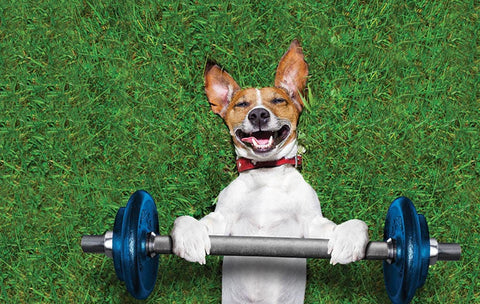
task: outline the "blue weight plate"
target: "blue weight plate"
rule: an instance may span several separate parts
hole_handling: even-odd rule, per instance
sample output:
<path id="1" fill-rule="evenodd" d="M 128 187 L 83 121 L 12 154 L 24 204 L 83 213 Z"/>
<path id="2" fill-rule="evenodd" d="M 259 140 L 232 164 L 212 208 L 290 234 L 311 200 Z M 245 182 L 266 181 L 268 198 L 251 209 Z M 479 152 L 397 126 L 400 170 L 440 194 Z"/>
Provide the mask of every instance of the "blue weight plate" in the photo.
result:
<path id="1" fill-rule="evenodd" d="M 393 201 L 387 213 L 384 230 L 384 241 L 390 238 L 395 240 L 396 248 L 396 259 L 390 264 L 384 261 L 384 279 L 387 292 L 392 302 L 396 304 L 409 303 L 412 299 L 416 290 L 424 285 L 428 270 L 430 250 L 428 229 L 425 218 L 417 213 L 413 203 L 407 198 L 401 197 Z"/>
<path id="2" fill-rule="evenodd" d="M 122 262 L 122 254 L 123 240 L 124 238 L 122 234 L 122 228 L 124 215 L 126 207 L 121 207 L 117 212 L 115 219 L 113 230 L 112 247 L 112 252 L 115 271 L 119 280 L 124 282 L 124 276 Z"/>
<path id="3" fill-rule="evenodd" d="M 159 234 L 158 215 L 153 198 L 145 191 L 139 190 L 131 196 L 125 208 L 120 208 L 117 214 L 115 221 L 113 235 L 113 255 L 115 270 L 119 279 L 125 282 L 127 289 L 134 298 L 141 299 L 145 299 L 154 289 L 158 268 L 158 256 L 152 258 L 147 255 L 146 244 L 148 233 L 153 232 Z"/>
<path id="4" fill-rule="evenodd" d="M 419 221 L 421 234 L 421 260 L 420 264 L 421 266 L 418 283 L 417 289 L 422 287 L 425 283 L 429 268 L 430 264 L 430 239 L 428 226 L 425 218 L 422 214 L 418 214 Z"/>

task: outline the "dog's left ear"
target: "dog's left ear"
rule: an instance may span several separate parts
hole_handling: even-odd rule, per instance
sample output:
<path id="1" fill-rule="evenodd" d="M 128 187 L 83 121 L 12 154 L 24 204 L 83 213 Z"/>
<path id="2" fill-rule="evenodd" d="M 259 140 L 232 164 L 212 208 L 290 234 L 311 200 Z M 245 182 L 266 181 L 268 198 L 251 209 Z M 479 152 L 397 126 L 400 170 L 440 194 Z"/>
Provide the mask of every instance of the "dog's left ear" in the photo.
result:
<path id="1" fill-rule="evenodd" d="M 213 63 L 207 63 L 204 76 L 205 80 L 205 89 L 208 100 L 211 106 L 212 111 L 217 114 L 223 118 L 225 117 L 227 107 L 233 97 L 234 93 L 235 93 L 241 89 L 240 87 L 229 74 L 217 65 Z"/>
<path id="2" fill-rule="evenodd" d="M 304 59 L 303 52 L 299 42 L 295 38 L 292 42 L 288 50 L 281 59 L 277 68 L 275 79 L 275 86 L 280 87 L 286 90 L 294 102 L 300 112 L 302 110 L 304 105 L 301 96 L 303 96 L 306 84 L 308 73 L 308 66 Z"/>

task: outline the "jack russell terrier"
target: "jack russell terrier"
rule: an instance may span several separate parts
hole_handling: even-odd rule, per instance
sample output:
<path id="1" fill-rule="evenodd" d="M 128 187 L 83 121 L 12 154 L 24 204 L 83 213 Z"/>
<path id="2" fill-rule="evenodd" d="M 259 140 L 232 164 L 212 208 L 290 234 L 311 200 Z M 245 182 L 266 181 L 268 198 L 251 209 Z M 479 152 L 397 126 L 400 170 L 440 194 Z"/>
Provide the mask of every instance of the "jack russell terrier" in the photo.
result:
<path id="1" fill-rule="evenodd" d="M 215 211 L 198 220 L 188 216 L 182 216 L 176 219 L 171 234 L 173 241 L 173 253 L 189 261 L 204 264 L 206 255 L 210 250 L 209 235 L 254 236 L 317 238 L 329 239 L 328 251 L 331 255 L 330 264 L 345 264 L 362 259 L 369 239 L 367 225 L 361 220 L 350 220 L 338 225 L 322 216 L 319 200 L 316 193 L 295 168 L 302 160 L 297 154 L 297 123 L 304 105 L 302 98 L 308 74 L 308 67 L 299 42 L 295 39 L 280 61 L 276 73 L 274 87 L 241 89 L 231 76 L 217 65 L 208 64 L 205 73 L 205 89 L 212 111 L 223 118 L 230 131 L 237 156 L 238 177 L 219 193 Z M 242 257 L 228 256 L 223 258 L 222 293 L 222 303 L 303 303 L 306 284 L 306 258 Z"/>

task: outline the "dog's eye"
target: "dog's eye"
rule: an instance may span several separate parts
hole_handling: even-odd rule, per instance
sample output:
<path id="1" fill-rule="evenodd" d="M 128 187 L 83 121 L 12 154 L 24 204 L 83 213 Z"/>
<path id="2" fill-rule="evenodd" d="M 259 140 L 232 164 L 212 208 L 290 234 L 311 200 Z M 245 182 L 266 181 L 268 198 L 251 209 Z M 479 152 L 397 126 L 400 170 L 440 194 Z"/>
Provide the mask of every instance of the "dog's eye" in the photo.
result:
<path id="1" fill-rule="evenodd" d="M 271 103 L 276 105 L 279 104 L 286 102 L 286 100 L 282 98 L 274 98 L 272 101 L 271 99 Z"/>
<path id="2" fill-rule="evenodd" d="M 236 107 L 244 108 L 249 106 L 250 105 L 249 102 L 245 101 L 240 101 L 242 102 L 237 102 L 239 103 L 235 104 L 235 108 Z"/>

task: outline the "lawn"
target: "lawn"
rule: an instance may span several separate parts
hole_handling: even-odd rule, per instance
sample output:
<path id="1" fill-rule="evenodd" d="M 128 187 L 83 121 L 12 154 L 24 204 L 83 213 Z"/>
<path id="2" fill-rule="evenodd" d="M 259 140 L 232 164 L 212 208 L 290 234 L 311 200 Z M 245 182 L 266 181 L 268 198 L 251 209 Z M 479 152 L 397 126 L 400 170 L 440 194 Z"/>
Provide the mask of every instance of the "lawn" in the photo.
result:
<path id="1" fill-rule="evenodd" d="M 368 223 L 371 240 L 382 240 L 384 218 L 390 202 L 400 195 L 409 196 L 428 221 L 431 235 L 443 242 L 459 242 L 463 248 L 462 261 L 433 265 L 424 287 L 418 291 L 414 303 L 480 303 L 478 248 L 480 241 L 480 195 L 479 6 L 477 1 L 234 1 L 229 3 L 212 1 L 24 1 L 1 1 L 0 5 L 0 303 L 135 303 L 116 276 L 111 259 L 81 253 L 80 240 L 83 234 L 99 234 L 111 229 L 116 212 L 136 189 L 145 189 L 154 196 L 158 208 L 161 233 L 168 234 L 177 216 L 189 214 L 198 218 L 213 210 L 217 194 L 237 175 L 234 154 L 226 125 L 210 111 L 203 89 L 203 70 L 208 59 L 216 60 L 243 86 L 272 86 L 277 62 L 295 37 L 301 41 L 310 70 L 308 103 L 301 117 L 299 139 L 305 150 L 302 174 L 318 193 L 324 215 L 338 223 L 356 217 Z M 380 262 L 365 261 L 345 266 L 332 266 L 323 260 L 309 260 L 306 303 L 388 303 Z M 208 257 L 206 266 L 191 264 L 171 255 L 162 257 L 156 289 L 145 303 L 219 303 L 221 294 L 221 257 Z"/>

